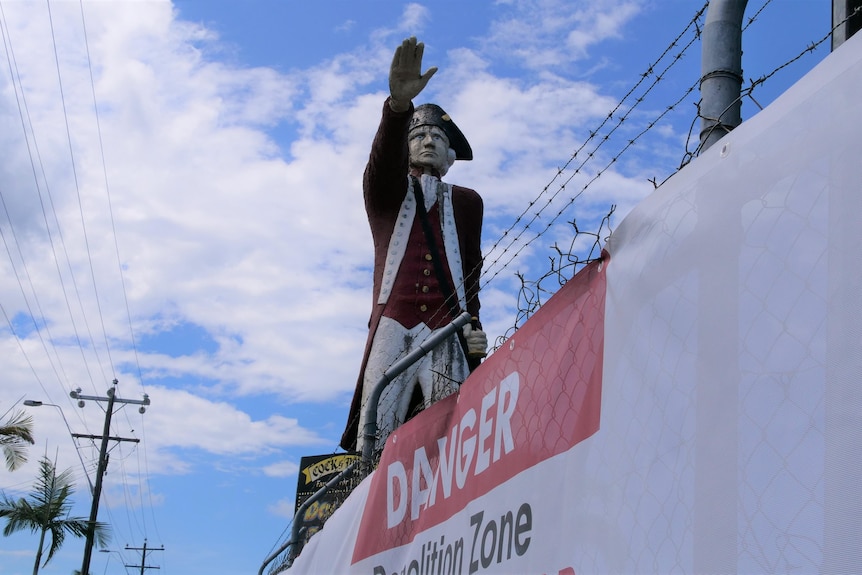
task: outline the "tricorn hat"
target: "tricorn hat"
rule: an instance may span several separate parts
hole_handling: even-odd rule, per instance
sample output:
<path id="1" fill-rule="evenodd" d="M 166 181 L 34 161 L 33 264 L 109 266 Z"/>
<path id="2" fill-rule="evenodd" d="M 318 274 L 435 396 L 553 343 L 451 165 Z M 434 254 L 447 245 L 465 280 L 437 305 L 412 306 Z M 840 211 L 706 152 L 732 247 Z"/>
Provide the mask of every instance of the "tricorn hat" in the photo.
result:
<path id="1" fill-rule="evenodd" d="M 473 160 L 473 155 L 472 150 L 466 138 L 448 114 L 441 108 L 434 104 L 423 104 L 415 108 L 414 112 L 409 124 L 408 130 L 412 130 L 415 128 L 426 125 L 430 125 L 438 127 L 445 133 L 449 141 L 450 148 L 455 151 L 457 160 Z"/>

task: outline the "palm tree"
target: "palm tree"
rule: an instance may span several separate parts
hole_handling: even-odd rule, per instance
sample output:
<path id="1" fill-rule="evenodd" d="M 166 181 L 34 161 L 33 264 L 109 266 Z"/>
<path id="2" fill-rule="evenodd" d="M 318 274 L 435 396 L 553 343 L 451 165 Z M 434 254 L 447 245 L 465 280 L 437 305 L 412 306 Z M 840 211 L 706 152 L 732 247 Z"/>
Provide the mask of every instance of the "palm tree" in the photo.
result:
<path id="1" fill-rule="evenodd" d="M 35 443 L 32 433 L 32 417 L 22 412 L 15 412 L 7 421 L 0 421 L 0 446 L 5 457 L 7 470 L 13 471 L 27 460 L 25 449 L 26 445 Z"/>
<path id="2" fill-rule="evenodd" d="M 46 534 L 50 532 L 51 538 L 50 549 L 42 567 L 46 565 L 61 546 L 67 532 L 79 538 L 87 535 L 88 520 L 80 517 L 67 517 L 72 505 L 70 497 L 74 492 L 71 469 L 57 475 L 55 465 L 44 455 L 40 462 L 40 471 L 33 490 L 28 497 L 15 500 L 10 499 L 4 494 L 0 500 L 0 517 L 8 520 L 2 535 L 8 536 L 17 531 L 27 529 L 34 533 L 39 531 L 40 537 L 34 565 L 33 575 L 37 575 L 42 557 Z M 110 537 L 107 524 L 96 522 L 94 530 L 96 541 L 102 546 L 106 545 Z"/>

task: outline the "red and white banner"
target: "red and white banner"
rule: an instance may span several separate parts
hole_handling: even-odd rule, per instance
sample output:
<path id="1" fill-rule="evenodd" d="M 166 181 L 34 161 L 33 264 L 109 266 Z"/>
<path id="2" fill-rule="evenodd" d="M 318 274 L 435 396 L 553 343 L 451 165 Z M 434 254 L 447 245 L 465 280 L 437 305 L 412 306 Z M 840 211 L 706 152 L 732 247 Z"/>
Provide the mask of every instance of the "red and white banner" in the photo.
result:
<path id="1" fill-rule="evenodd" d="M 594 573 L 862 573 L 862 238 L 862 188 L 858 165 L 862 154 L 862 36 L 857 33 L 772 105 L 741 125 L 664 184 L 627 216 L 609 241 L 610 259 L 588 266 L 556 294 L 467 380 L 459 393 L 433 406 L 391 434 L 379 466 L 353 493 L 301 553 L 290 573 L 360 573 L 368 575 L 440 575 L 454 573 L 524 573 L 567 575 Z"/>
<path id="2" fill-rule="evenodd" d="M 459 393 L 434 405 L 423 417 L 412 420 L 391 434 L 371 484 L 352 558 L 354 564 L 367 560 L 373 573 L 396 573 L 418 564 L 418 573 L 447 572 L 471 572 L 505 564 L 507 569 L 523 570 L 537 565 L 534 540 L 544 528 L 554 529 L 554 520 L 535 515 L 530 507 L 545 495 L 539 491 L 544 479 L 535 466 L 570 449 L 598 431 L 601 401 L 603 318 L 605 286 L 604 262 L 597 262 L 576 277 L 509 341 L 472 374 Z M 532 468 L 538 476 L 512 480 Z M 532 487 L 512 489 L 516 483 Z M 508 502 L 501 509 L 497 501 Z"/>
<path id="3" fill-rule="evenodd" d="M 349 499 L 364 498 L 350 561 L 350 571 L 378 574 L 414 573 L 423 575 L 488 571 L 537 572 L 554 559 L 547 552 L 555 546 L 561 500 L 548 499 L 549 478 L 558 485 L 553 490 L 562 496 L 567 481 L 565 461 L 548 464 L 597 432 L 600 424 L 606 260 L 586 267 L 530 319 L 523 327 L 473 373 L 458 393 L 437 403 L 390 434 L 377 470 L 366 480 L 367 490 Z M 301 553 L 304 561 L 319 551 L 310 546 Z M 567 567 L 562 553 L 554 573 Z"/>

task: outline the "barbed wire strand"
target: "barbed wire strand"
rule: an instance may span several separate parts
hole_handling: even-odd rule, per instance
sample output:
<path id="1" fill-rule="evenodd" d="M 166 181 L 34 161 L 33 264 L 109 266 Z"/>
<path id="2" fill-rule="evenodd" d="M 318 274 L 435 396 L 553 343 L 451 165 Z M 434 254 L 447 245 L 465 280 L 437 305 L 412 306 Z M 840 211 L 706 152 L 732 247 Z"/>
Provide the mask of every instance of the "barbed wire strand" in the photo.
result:
<path id="1" fill-rule="evenodd" d="M 722 111 L 718 118 L 707 118 L 701 114 L 700 103 L 698 101 L 697 115 L 692 125 L 699 119 L 704 119 L 716 122 L 707 134 L 711 134 L 717 129 L 724 128 L 720 123 L 721 116 L 745 98 L 749 98 L 761 111 L 764 107 L 755 99 L 752 94 L 756 87 L 762 85 L 778 73 L 801 59 L 807 54 L 812 53 L 825 42 L 830 39 L 838 28 L 845 24 L 853 17 L 862 11 L 862 7 L 857 7 L 842 20 L 834 24 L 826 34 L 814 42 L 810 44 L 796 55 L 778 66 L 768 73 L 754 79 L 749 79 L 749 85 L 741 89 L 740 95 Z M 702 152 L 702 143 L 700 140 L 695 152 L 686 152 L 686 158 L 690 159 Z M 767 5 L 773 0 L 767 0 Z M 689 162 L 685 161 L 681 167 Z"/>
<path id="2" fill-rule="evenodd" d="M 607 123 L 615 117 L 617 118 L 616 125 L 606 134 L 602 136 L 598 143 L 586 156 L 567 179 L 561 184 L 542 209 L 535 213 L 523 228 L 509 243 L 498 257 L 482 273 L 483 278 L 496 265 L 507 251 L 525 233 L 541 214 L 565 188 L 575 175 L 579 174 L 586 164 L 594 158 L 596 154 L 663 78 L 668 71 L 680 60 L 682 56 L 701 34 L 697 23 L 702 17 L 708 5 L 707 1 L 695 14 L 679 35 L 671 42 L 654 63 L 648 65 L 646 71 L 640 74 L 639 79 L 602 121 L 596 129 L 590 131 L 588 137 L 573 153 L 564 166 L 558 169 L 551 180 L 513 223 L 491 247 L 488 252 L 492 254 L 522 220 L 525 215 L 562 175 L 589 143 L 595 140 Z M 655 74 L 655 68 L 673 49 L 692 27 L 696 29 L 693 37 L 661 73 Z M 623 115 L 615 116 L 623 104 L 649 77 L 655 75 L 654 80 Z M 517 253 L 487 280 L 486 284 L 495 278 L 517 255 Z M 569 206 L 576 196 L 569 201 Z"/>
<path id="3" fill-rule="evenodd" d="M 523 220 L 526 215 L 551 188 L 589 143 L 596 140 L 605 126 L 613 119 L 617 119 L 615 125 L 603 135 L 572 172 L 523 227 L 509 242 L 498 256 L 485 266 L 480 276 L 480 281 L 490 274 L 483 284 L 483 289 L 509 266 L 531 244 L 548 231 L 567 208 L 596 180 L 639 138 L 656 125 L 665 115 L 671 111 L 697 87 L 697 83 L 693 84 L 675 104 L 668 107 L 623 149 L 576 194 L 570 198 L 544 228 L 513 251 L 507 261 L 497 266 L 503 258 L 566 188 L 573 178 L 582 173 L 585 165 L 596 158 L 597 153 L 666 75 L 682 58 L 685 53 L 700 37 L 698 22 L 703 16 L 708 6 L 707 1 L 694 15 L 688 23 L 663 51 L 656 61 L 648 66 L 633 86 L 604 118 L 597 128 L 590 131 L 588 137 L 571 155 L 563 167 L 557 169 L 553 177 L 487 251 L 491 255 L 509 235 Z M 679 53 L 675 54 L 670 63 L 657 74 L 656 68 L 693 27 L 695 33 Z M 650 76 L 654 76 L 654 80 L 622 115 L 616 115 L 623 105 Z M 448 300 L 432 315 L 432 320 L 448 314 L 450 304 Z M 463 289 L 467 278 L 474 273 L 475 269 L 465 275 L 458 288 Z M 457 298 L 457 288 L 452 296 Z M 481 265 L 488 263 L 485 257 Z"/>

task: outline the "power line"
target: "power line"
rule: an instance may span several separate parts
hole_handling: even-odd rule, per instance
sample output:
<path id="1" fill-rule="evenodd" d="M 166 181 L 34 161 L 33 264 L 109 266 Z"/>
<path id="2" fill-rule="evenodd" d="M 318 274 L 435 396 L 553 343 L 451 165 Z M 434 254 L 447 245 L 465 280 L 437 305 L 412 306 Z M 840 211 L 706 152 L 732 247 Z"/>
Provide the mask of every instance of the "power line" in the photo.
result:
<path id="1" fill-rule="evenodd" d="M 123 298 L 128 322 L 132 348 L 135 360 L 139 381 L 143 388 L 144 381 L 137 350 L 136 341 L 126 287 L 119 245 L 117 238 L 116 221 L 114 215 L 106 164 L 99 109 L 95 89 L 95 85 L 84 9 L 83 0 L 79 0 L 83 36 L 87 59 L 87 64 L 90 82 L 90 87 L 93 98 L 93 105 L 102 171 L 113 240 Z"/>
<path id="2" fill-rule="evenodd" d="M 27 104 L 26 96 L 20 76 L 8 27 L 3 30 L 4 45 L 6 49 L 8 63 L 12 84 L 15 89 L 16 102 L 22 127 L 22 132 L 26 143 L 31 169 L 45 227 L 51 247 L 55 266 L 73 331 L 91 384 L 95 384 L 88 362 L 84 353 L 84 349 L 69 299 L 68 293 L 60 266 L 56 245 L 47 214 L 42 188 L 39 183 L 39 176 L 36 168 L 37 160 L 45 185 L 45 192 L 48 196 L 49 206 L 57 226 L 59 241 L 67 262 L 81 311 L 84 312 L 68 253 L 54 205 L 34 128 Z M 33 293 L 41 314 L 41 307 L 38 303 L 37 292 L 27 269 L 26 262 L 15 233 L 11 217 L 6 209 L 4 199 L 4 206 L 13 236 L 16 242 L 19 255 L 27 275 Z M 56 351 L 50 331 L 46 323 L 45 329 L 52 347 Z M 0 3 L 0 16 L 5 23 L 5 15 Z M 36 317 L 28 304 L 28 308 L 34 321 Z M 57 353 L 57 360 L 63 368 Z M 37 324 L 36 330 L 40 331 Z M 29 133 L 27 129 L 29 124 Z"/>
<path id="3" fill-rule="evenodd" d="M 90 273 L 97 311 L 101 324 L 110 367 L 113 375 L 113 368 L 109 344 L 103 316 L 90 245 L 84 213 L 70 128 L 59 57 L 57 47 L 50 1 L 47 1 L 47 6 L 54 56 L 56 65 L 58 85 L 63 114 L 71 166 L 82 229 L 85 250 L 87 254 Z M 90 339 L 93 344 L 93 351 L 100 369 L 103 368 L 85 312 L 83 315 Z M 80 304 L 80 294 L 78 294 Z M 74 273 L 72 277 L 74 282 Z"/>

